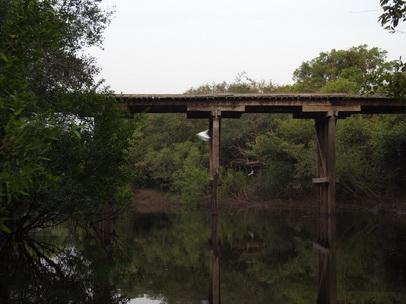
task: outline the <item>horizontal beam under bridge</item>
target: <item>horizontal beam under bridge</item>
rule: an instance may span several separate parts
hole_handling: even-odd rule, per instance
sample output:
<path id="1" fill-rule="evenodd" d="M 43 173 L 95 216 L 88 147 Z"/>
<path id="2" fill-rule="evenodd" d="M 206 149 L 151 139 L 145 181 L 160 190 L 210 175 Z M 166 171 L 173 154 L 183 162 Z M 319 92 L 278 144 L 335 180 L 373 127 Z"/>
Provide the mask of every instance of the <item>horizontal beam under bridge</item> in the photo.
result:
<path id="1" fill-rule="evenodd" d="M 133 113 L 140 113 L 144 112 L 153 113 L 187 113 L 189 118 L 206 118 L 210 117 L 212 111 L 221 111 L 222 118 L 238 118 L 244 113 L 291 113 L 298 118 L 315 118 L 324 116 L 326 112 L 336 112 L 338 118 L 347 116 L 353 114 L 373 114 L 406 113 L 406 100 L 398 100 L 388 97 L 375 95 L 373 96 L 338 94 L 212 94 L 206 95 L 172 94 L 168 95 L 162 94 L 118 94 L 114 96 L 122 107 L 126 107 Z"/>

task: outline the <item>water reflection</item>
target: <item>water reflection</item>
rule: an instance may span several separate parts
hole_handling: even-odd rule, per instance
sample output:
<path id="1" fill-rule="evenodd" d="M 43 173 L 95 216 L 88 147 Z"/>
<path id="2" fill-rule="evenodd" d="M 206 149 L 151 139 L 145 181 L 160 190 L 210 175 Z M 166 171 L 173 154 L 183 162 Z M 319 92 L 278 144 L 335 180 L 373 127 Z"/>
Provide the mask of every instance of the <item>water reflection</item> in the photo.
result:
<path id="1" fill-rule="evenodd" d="M 39 234 L 36 238 L 28 236 L 18 243 L 10 241 L 13 235 L 2 235 L 2 240 L 0 254 L 1 259 L 0 278 L 0 295 L 1 303 L 126 303 L 128 300 L 116 286 L 126 284 L 134 284 L 136 277 L 127 278 L 128 271 L 131 267 L 131 260 L 117 238 L 113 234 L 96 229 L 86 231 L 82 230 L 70 235 L 70 239 L 63 238 L 67 233 L 66 229 L 60 228 L 54 231 L 45 231 Z"/>
<path id="2" fill-rule="evenodd" d="M 109 234 L 104 234 L 98 229 L 79 230 L 73 233 L 67 227 L 37 232 L 31 241 L 12 245 L 2 240 L 0 271 L 0 303 L 207 303 L 208 297 L 210 221 L 211 214 L 202 212 L 189 212 L 181 211 L 171 213 L 135 214 L 110 228 Z M 218 235 L 220 243 L 221 298 L 223 303 L 317 303 L 318 292 L 325 262 L 317 257 L 322 248 L 330 249 L 333 245 L 324 243 L 319 233 L 318 215 L 272 215 L 262 211 L 233 214 L 219 214 Z M 371 215 L 346 215 L 336 216 L 336 253 L 337 303 L 406 303 L 406 219 Z M 43 247 L 45 243 L 52 243 L 52 246 Z"/>
<path id="3" fill-rule="evenodd" d="M 152 299 L 147 295 L 142 296 L 144 297 L 139 297 L 134 299 L 130 299 L 129 304 L 158 304 L 165 303 L 165 298 L 157 299 Z"/>
<path id="4" fill-rule="evenodd" d="M 333 304 L 337 303 L 337 288 L 336 255 L 336 215 L 320 214 L 318 223 L 318 240 L 313 246 L 317 251 L 317 269 L 318 275 L 317 303 L 324 304 L 326 303 Z"/>

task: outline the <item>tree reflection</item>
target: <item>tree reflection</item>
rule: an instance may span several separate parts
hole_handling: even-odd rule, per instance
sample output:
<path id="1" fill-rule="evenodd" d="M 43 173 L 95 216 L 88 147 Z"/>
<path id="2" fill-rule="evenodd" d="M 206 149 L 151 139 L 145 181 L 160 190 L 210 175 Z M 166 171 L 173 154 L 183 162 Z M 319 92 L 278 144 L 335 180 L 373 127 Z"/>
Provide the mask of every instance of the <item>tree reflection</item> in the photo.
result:
<path id="1" fill-rule="evenodd" d="M 313 246 L 317 241 L 318 215 L 271 215 L 264 212 L 243 214 L 221 214 L 219 225 L 221 283 L 221 295 L 223 303 L 316 303 L 318 292 L 317 250 Z M 210 214 L 187 212 L 178 212 L 170 214 L 159 214 L 137 215 L 133 218 L 131 239 L 134 244 L 134 261 L 144 270 L 145 278 L 137 290 L 148 290 L 151 295 L 164 296 L 168 303 L 198 303 L 203 299 L 207 299 L 207 288 L 209 252 L 207 241 L 210 237 Z M 405 243 L 404 225 L 395 224 L 394 220 L 386 221 L 381 217 L 365 216 L 346 214 L 337 218 L 337 303 L 404 303 L 406 299 L 404 289 L 406 282 L 403 270 L 406 264 L 404 262 Z"/>
<path id="2" fill-rule="evenodd" d="M 221 214 L 219 224 L 221 288 L 222 303 L 279 303 L 283 302 L 306 303 L 315 303 L 316 295 L 316 264 L 315 253 L 312 247 L 315 231 L 311 232 L 298 221 L 293 220 L 286 226 L 286 219 L 277 220 L 272 219 L 266 214 L 252 214 L 244 216 L 233 214 Z M 155 296 L 165 295 L 168 303 L 198 303 L 208 296 L 209 261 L 210 213 L 182 212 L 170 214 L 138 214 L 134 216 L 132 224 L 133 232 L 132 239 L 135 246 L 134 254 L 136 263 L 145 270 L 146 279 L 141 283 L 140 290 L 156 291 Z"/>
<path id="3" fill-rule="evenodd" d="M 137 282 L 137 270 L 131 267 L 132 260 L 128 255 L 125 247 L 114 233 L 102 231 L 93 227 L 74 233 L 74 245 L 65 242 L 60 238 L 51 245 L 39 237 L 35 238 L 28 234 L 20 235 L 17 242 L 15 234 L 1 235 L 0 262 L 0 296 L 2 303 L 125 303 L 129 300 L 123 295 L 117 286 Z"/>
<path id="4" fill-rule="evenodd" d="M 172 213 L 136 214 L 115 225 L 101 222 L 73 232 L 66 238 L 66 229 L 56 228 L 49 233 L 25 234 L 18 236 L 2 235 L 0 246 L 0 303 L 126 303 L 130 299 L 141 297 L 147 294 L 150 299 L 158 299 L 164 303 L 199 303 L 208 298 L 210 218 L 210 213 L 177 211 Z M 316 303 L 318 286 L 317 279 L 317 253 L 312 244 L 317 241 L 317 216 L 299 215 L 293 216 L 271 215 L 264 212 L 235 214 L 220 214 L 219 227 L 221 282 L 221 295 L 223 303 Z M 406 250 L 405 223 L 382 217 L 352 215 L 337 216 L 337 303 L 406 303 L 405 254 Z"/>

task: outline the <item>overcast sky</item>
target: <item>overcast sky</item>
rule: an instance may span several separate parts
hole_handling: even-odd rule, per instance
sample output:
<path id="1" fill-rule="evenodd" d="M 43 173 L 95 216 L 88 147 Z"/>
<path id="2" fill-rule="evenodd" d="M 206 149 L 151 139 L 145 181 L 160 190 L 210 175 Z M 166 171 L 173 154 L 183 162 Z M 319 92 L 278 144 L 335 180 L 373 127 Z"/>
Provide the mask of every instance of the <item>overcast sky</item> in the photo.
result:
<path id="1" fill-rule="evenodd" d="M 102 68 L 101 76 L 116 93 L 139 94 L 183 93 L 190 88 L 213 82 L 233 81 L 239 73 L 244 72 L 251 78 L 258 80 L 270 80 L 276 84 L 292 84 L 292 73 L 302 62 L 310 60 L 318 56 L 320 52 L 336 49 L 345 49 L 363 44 L 388 51 L 388 60 L 398 59 L 402 54 L 406 54 L 406 34 L 402 33 L 391 34 L 382 28 L 377 21 L 381 11 L 378 0 L 182 0 L 103 0 L 102 7 L 115 8 L 115 13 L 111 24 L 105 32 L 104 50 L 90 49 L 91 54 L 97 58 L 98 64 Z M 403 25 L 398 29 L 406 31 Z"/>

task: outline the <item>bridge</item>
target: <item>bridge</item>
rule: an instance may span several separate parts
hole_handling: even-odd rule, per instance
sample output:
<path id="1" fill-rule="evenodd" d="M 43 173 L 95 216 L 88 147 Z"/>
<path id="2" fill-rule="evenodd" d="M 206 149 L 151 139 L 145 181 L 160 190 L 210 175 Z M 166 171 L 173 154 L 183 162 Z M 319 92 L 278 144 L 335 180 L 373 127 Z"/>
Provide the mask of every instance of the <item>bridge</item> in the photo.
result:
<path id="1" fill-rule="evenodd" d="M 370 96 L 339 94 L 220 94 L 198 95 L 175 94 L 169 95 L 122 94 L 115 96 L 120 104 L 127 107 L 133 113 L 147 112 L 152 113 L 186 113 L 188 118 L 209 118 L 211 139 L 210 144 L 210 162 L 211 182 L 216 189 L 218 173 L 220 126 L 221 118 L 239 118 L 244 113 L 292 113 L 294 118 L 314 119 L 317 137 L 317 168 L 316 177 L 312 180 L 318 187 L 318 199 L 321 213 L 335 214 L 335 184 L 338 180 L 335 175 L 335 128 L 337 119 L 345 118 L 352 114 L 369 114 L 406 113 L 406 103 L 385 96 Z"/>
<path id="2" fill-rule="evenodd" d="M 219 252 L 217 234 L 220 136 L 222 118 L 240 118 L 243 113 L 292 113 L 294 118 L 307 119 L 314 119 L 317 145 L 317 168 L 316 175 L 313 181 L 317 188 L 317 197 L 320 212 L 318 240 L 314 245 L 318 252 L 318 276 L 319 280 L 318 303 L 336 303 L 336 252 L 335 248 L 336 240 L 335 234 L 336 188 L 337 177 L 335 168 L 336 154 L 335 137 L 337 120 L 345 118 L 353 114 L 406 114 L 406 100 L 396 100 L 392 98 L 381 96 L 369 96 L 338 94 L 220 94 L 198 95 L 165 95 L 123 94 L 115 96 L 119 104 L 126 108 L 132 113 L 186 113 L 188 118 L 204 118 L 209 119 L 210 151 L 209 155 L 212 216 L 210 262 L 210 303 L 220 303 L 219 258 Z"/>
<path id="3" fill-rule="evenodd" d="M 344 118 L 349 115 L 355 113 L 363 113 L 367 114 L 382 113 L 405 113 L 406 105 L 392 98 L 381 96 L 370 96 L 339 94 L 220 94 L 198 95 L 174 94 L 170 95 L 150 94 L 152 95 L 138 94 L 120 94 L 115 96 L 122 104 L 126 104 L 129 110 L 133 113 L 147 111 L 151 113 L 187 113 L 189 118 L 209 118 L 212 111 L 222 111 L 222 118 L 238 118 L 244 113 L 292 113 L 295 118 L 318 118 L 328 111 L 333 111 L 337 112 L 338 118 Z"/>

